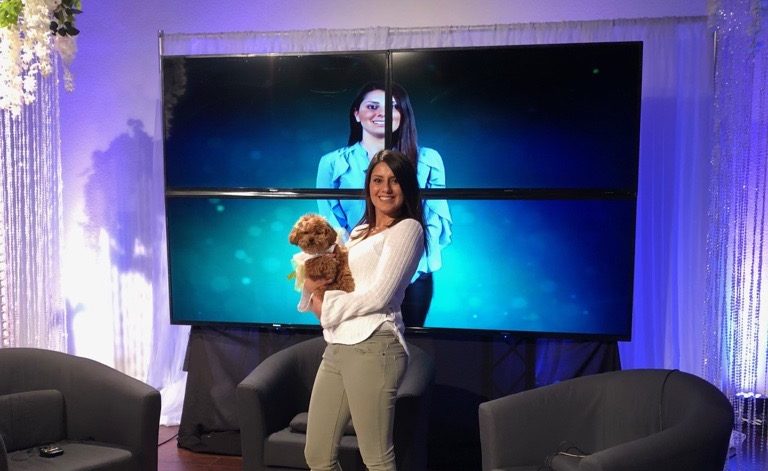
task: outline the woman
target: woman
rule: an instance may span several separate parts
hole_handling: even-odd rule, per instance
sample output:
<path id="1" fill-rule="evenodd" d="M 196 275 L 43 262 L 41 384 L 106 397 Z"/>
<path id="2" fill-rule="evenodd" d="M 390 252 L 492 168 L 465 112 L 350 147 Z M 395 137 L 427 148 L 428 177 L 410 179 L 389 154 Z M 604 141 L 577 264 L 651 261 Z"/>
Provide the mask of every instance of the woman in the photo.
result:
<path id="1" fill-rule="evenodd" d="M 365 213 L 360 225 L 352 230 L 349 245 L 348 261 L 355 281 L 355 290 L 350 293 L 334 290 L 326 291 L 323 296 L 317 290 L 328 282 L 306 280 L 302 293 L 303 300 L 309 297 L 310 310 L 319 318 L 327 344 L 316 378 L 310 400 L 305 457 L 312 471 L 339 470 L 337 454 L 344 427 L 351 418 L 355 429 L 361 456 L 369 471 L 391 471 L 396 470 L 393 443 L 394 407 L 397 389 L 407 366 L 407 351 L 403 336 L 404 328 L 400 307 L 406 289 L 424 251 L 425 236 L 419 187 L 414 168 L 401 152 L 383 149 L 372 158 L 365 177 Z"/>
<path id="2" fill-rule="evenodd" d="M 320 188 L 362 188 L 365 177 L 365 171 L 372 156 L 385 147 L 385 92 L 383 83 L 372 82 L 363 86 L 350 107 L 349 116 L 350 133 L 347 146 L 324 155 L 319 161 L 316 186 Z M 419 263 L 418 269 L 406 294 L 402 310 L 406 326 L 423 327 L 432 298 L 433 288 L 432 273 L 441 268 L 441 249 L 451 242 L 451 216 L 446 200 L 428 200 L 424 202 L 423 216 L 427 229 L 428 248 Z M 445 171 L 441 155 L 433 149 L 418 146 L 415 118 L 408 94 L 400 85 L 392 84 L 392 112 L 393 148 L 403 153 L 416 169 L 420 188 L 445 188 Z M 359 200 L 319 200 L 319 212 L 348 235 L 363 215 L 364 203 Z"/>

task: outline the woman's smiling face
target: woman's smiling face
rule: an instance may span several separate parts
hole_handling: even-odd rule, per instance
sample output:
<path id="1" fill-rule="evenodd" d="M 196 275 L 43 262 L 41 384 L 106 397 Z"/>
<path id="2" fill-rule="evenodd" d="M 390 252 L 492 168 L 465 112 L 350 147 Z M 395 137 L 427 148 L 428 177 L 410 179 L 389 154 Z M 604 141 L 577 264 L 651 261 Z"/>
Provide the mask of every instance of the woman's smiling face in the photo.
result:
<path id="1" fill-rule="evenodd" d="M 390 168 L 386 163 L 380 162 L 372 168 L 369 190 L 369 195 L 376 212 L 376 219 L 377 223 L 387 223 L 396 218 L 399 214 L 404 201 L 404 196 L 401 188 L 399 182 Z"/>
<path id="2" fill-rule="evenodd" d="M 359 107 L 355 113 L 356 120 L 361 124 L 363 132 L 378 138 L 383 138 L 385 133 L 385 94 L 384 90 L 372 90 L 365 95 Z M 393 109 L 392 129 L 394 133 L 399 127 L 401 116 L 399 109 L 398 111 L 396 101 L 393 96 Z"/>

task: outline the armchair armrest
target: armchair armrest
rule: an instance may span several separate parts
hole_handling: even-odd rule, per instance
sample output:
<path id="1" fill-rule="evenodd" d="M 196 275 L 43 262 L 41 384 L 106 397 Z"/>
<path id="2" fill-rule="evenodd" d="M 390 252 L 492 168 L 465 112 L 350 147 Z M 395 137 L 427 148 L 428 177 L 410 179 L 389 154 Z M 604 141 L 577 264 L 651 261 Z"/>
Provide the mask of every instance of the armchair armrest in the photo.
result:
<path id="1" fill-rule="evenodd" d="M 665 430 L 602 450 L 584 458 L 584 465 L 590 464 L 589 469 L 599 469 L 615 471 L 631 471 L 639 469 L 652 469 L 656 471 L 676 471 L 682 469 L 711 469 L 727 451 L 718 449 L 718 444 L 724 441 L 705 425 L 679 424 Z M 702 452 L 702 444 L 708 444 L 707 451 Z"/>
<path id="2" fill-rule="evenodd" d="M 126 447 L 133 453 L 142 469 L 157 469 L 157 440 L 161 402 L 160 393 L 152 387 L 123 373 L 90 359 L 74 357 L 68 357 L 77 364 L 69 366 L 60 381 L 66 385 L 65 389 L 67 424 L 67 437 L 74 440 L 92 439 L 96 441 L 115 444 Z"/>
<path id="3" fill-rule="evenodd" d="M 547 456 L 557 451 L 565 438 L 583 436 L 580 430 L 589 430 L 594 421 L 589 412 L 596 407 L 598 399 L 591 398 L 569 384 L 561 383 L 538 389 L 521 392 L 483 403 L 479 407 L 479 421 L 482 450 L 483 470 L 516 466 L 531 466 L 542 465 Z"/>
<path id="4" fill-rule="evenodd" d="M 410 352 L 408 367 L 402 382 L 398 388 L 397 399 L 408 397 L 419 397 L 425 394 L 434 380 L 434 361 L 428 354 L 410 343 L 408 347 Z"/>

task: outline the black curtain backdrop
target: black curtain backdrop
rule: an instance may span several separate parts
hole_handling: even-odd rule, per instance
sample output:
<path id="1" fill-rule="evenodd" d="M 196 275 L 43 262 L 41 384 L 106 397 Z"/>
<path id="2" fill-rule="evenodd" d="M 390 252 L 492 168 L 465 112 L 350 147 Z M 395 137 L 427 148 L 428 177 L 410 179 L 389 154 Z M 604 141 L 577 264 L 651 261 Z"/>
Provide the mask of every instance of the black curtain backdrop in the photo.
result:
<path id="1" fill-rule="evenodd" d="M 611 342 L 524 338 L 511 336 L 488 336 L 437 332 L 407 333 L 407 340 L 429 352 L 436 361 L 436 378 L 433 386 L 429 438 L 429 469 L 454 470 L 481 469 L 478 417 L 478 407 L 481 402 L 574 377 L 621 369 L 617 343 Z M 268 356 L 290 345 L 321 335 L 318 330 L 196 327 L 191 328 L 186 360 L 187 384 L 177 445 L 196 452 L 235 455 L 241 454 L 236 395 L 237 384 Z"/>

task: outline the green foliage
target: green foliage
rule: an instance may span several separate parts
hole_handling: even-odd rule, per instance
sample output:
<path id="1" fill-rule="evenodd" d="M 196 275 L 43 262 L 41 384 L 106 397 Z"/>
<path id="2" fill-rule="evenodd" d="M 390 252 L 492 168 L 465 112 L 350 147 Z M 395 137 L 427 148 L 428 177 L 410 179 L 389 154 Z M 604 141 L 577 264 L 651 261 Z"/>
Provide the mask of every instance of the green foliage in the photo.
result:
<path id="1" fill-rule="evenodd" d="M 18 18 L 23 7 L 22 0 L 2 0 L 0 3 L 0 27 L 6 28 L 18 24 Z"/>
<path id="2" fill-rule="evenodd" d="M 74 27 L 75 19 L 75 15 L 81 13 L 81 0 L 62 0 L 61 4 L 54 12 L 54 18 L 51 22 L 50 27 L 52 33 L 64 36 L 76 36 L 80 31 Z"/>
<path id="3" fill-rule="evenodd" d="M 75 36 L 79 33 L 78 29 L 74 27 L 75 19 L 75 15 L 81 13 L 81 0 L 62 0 L 60 5 L 54 10 L 53 15 L 54 19 L 50 23 L 51 32 L 54 34 Z M 19 18 L 23 8 L 22 0 L 0 0 L 0 27 L 6 28 L 18 24 Z"/>

